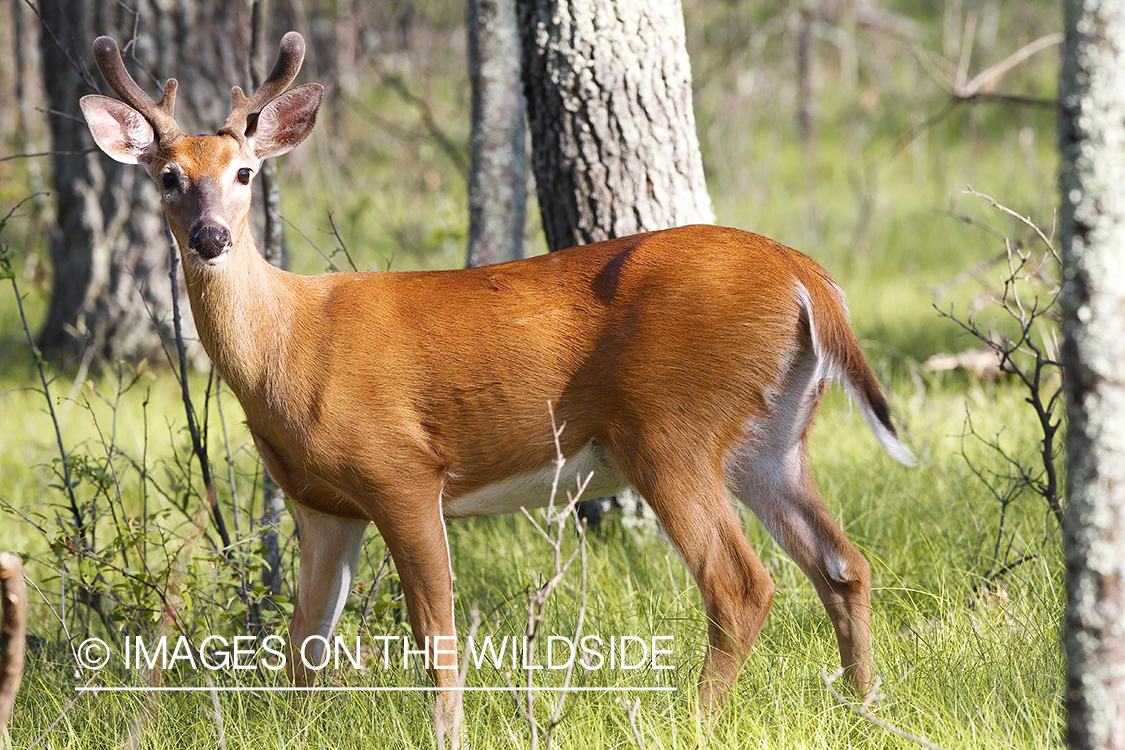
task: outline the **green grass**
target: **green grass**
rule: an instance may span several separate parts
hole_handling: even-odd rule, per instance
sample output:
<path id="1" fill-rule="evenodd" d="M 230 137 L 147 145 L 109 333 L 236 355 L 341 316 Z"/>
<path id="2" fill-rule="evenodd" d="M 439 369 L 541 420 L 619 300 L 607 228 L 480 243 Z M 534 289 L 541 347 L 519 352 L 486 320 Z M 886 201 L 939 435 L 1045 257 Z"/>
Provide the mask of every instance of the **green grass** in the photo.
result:
<path id="1" fill-rule="evenodd" d="M 990 223 L 1013 237 L 1025 234 L 1016 223 L 961 192 L 968 184 L 1048 226 L 1055 202 L 1052 112 L 1038 109 L 959 109 L 900 149 L 902 134 L 944 106 L 943 92 L 906 46 L 867 30 L 854 85 L 831 50 L 823 52 L 815 148 L 799 145 L 793 127 L 791 63 L 780 35 L 765 40 L 760 57 L 743 40 L 770 21 L 773 12 L 748 3 L 719 5 L 686 2 L 700 140 L 719 222 L 768 235 L 818 258 L 847 291 L 854 324 L 921 464 L 908 470 L 883 455 L 848 402 L 835 390 L 823 407 L 812 438 L 812 468 L 827 504 L 872 564 L 876 672 L 883 680 L 876 716 L 946 748 L 1061 747 L 1064 681 L 1058 630 L 1064 599 L 1058 533 L 1040 499 L 1020 497 L 1005 522 L 1014 549 L 1037 557 L 984 586 L 999 521 L 999 505 L 969 468 L 962 451 L 986 471 L 1004 468 L 995 453 L 966 434 L 968 414 L 977 432 L 1019 457 L 1034 456 L 1039 441 L 1019 388 L 1010 382 L 978 383 L 959 373 L 925 374 L 919 364 L 932 354 L 977 346 L 933 307 L 964 312 L 983 287 L 975 281 L 936 292 L 960 272 L 1003 249 L 997 239 L 946 214 L 951 208 Z M 218 715 L 211 694 L 75 694 L 89 676 L 77 672 L 54 612 L 61 608 L 59 567 L 88 580 L 97 573 L 59 551 L 71 513 L 58 489 L 55 436 L 12 295 L 5 281 L 0 301 L 0 497 L 46 530 L 0 509 L 0 547 L 29 554 L 28 574 L 47 598 L 33 593 L 31 629 L 36 636 L 12 724 L 0 747 L 25 748 L 54 724 L 39 748 L 120 747 L 137 721 L 143 747 L 216 747 L 245 747 L 431 747 L 430 693 L 218 694 Z M 901 748 L 905 742 L 848 711 L 830 697 L 821 676 L 838 665 L 834 635 L 811 585 L 748 514 L 746 534 L 779 585 L 773 608 L 726 707 L 710 727 L 696 713 L 695 686 L 707 637 L 699 596 L 677 555 L 657 531 L 635 532 L 614 521 L 590 535 L 587 634 L 673 635 L 675 671 L 590 674 L 585 685 L 674 685 L 673 693 L 638 693 L 637 727 L 646 747 Z M 116 482 L 87 472 L 77 492 L 84 511 L 98 514 L 97 546 L 117 564 L 146 562 L 161 586 L 188 572 L 183 606 L 195 634 L 235 632 L 239 605 L 213 552 L 214 533 L 179 558 L 201 500 L 175 379 L 153 367 L 119 399 L 112 372 L 82 375 L 72 363 L 50 383 L 66 451 L 97 469 L 112 456 Z M 282 166 L 285 214 L 329 254 L 336 241 L 322 231 L 330 209 L 359 268 L 435 268 L 461 265 L 466 231 L 464 178 L 455 160 L 424 133 L 417 110 L 375 78 L 358 98 L 325 115 L 312 140 Z M 480 635 L 518 635 L 525 625 L 527 591 L 551 571 L 551 552 L 521 515 L 454 522 L 449 528 L 462 637 L 474 603 L 485 616 Z M 467 139 L 467 103 L 462 50 L 451 42 L 460 10 L 434 2 L 401 73 L 455 142 Z M 635 747 L 626 712 L 610 695 L 576 694 L 555 738 L 561 748 Z M 473 693 L 466 697 L 469 740 L 478 748 L 527 747 L 528 729 L 507 693 Z M 260 515 L 260 470 L 235 401 L 223 400 L 241 528 L 235 539 L 257 539 L 249 526 Z M 1004 6 L 999 41 L 981 52 L 983 67 L 1058 25 L 1054 15 Z M 367 589 L 353 594 L 341 623 L 341 633 L 405 634 L 404 613 L 383 585 L 373 616 L 361 620 Z M 1051 97 L 1057 61 L 1040 55 L 1003 80 L 1006 92 Z M 333 685 L 427 685 L 420 670 L 330 671 L 323 682 Z M 234 519 L 224 434 L 213 398 L 206 422 L 222 508 Z M 553 597 L 543 632 L 570 634 L 577 614 L 577 576 L 572 574 Z M 935 8 L 902 1 L 892 7 L 918 20 L 926 49 L 941 50 L 943 24 Z M 33 328 L 43 318 L 49 289 L 39 272 L 16 266 Z M 70 598 L 66 620 L 76 641 L 107 630 Z M 327 264 L 293 231 L 289 237 L 296 270 L 320 273 Z M 0 195 L 19 200 L 28 181 L 20 162 L 3 162 Z M 45 258 L 47 237 L 14 223 L 3 239 Z M 382 541 L 370 535 L 358 580 L 369 586 L 383 554 Z M 114 626 L 129 633 L 156 632 L 153 616 L 121 612 Z M 138 674 L 117 668 L 98 675 L 101 684 L 144 685 Z M 261 685 L 258 674 L 216 673 L 219 686 Z M 295 578 L 295 544 L 285 540 L 285 595 L 290 596 Z M 146 537 L 118 533 L 128 522 L 110 517 L 111 506 L 146 529 Z M 165 685 L 200 685 L 200 674 L 166 674 Z M 480 671 L 468 683 L 501 687 L 504 675 Z M 987 308 L 979 317 L 986 329 L 1006 323 Z M 195 374 L 192 387 L 201 410 L 206 376 Z M 541 249 L 532 206 L 531 247 Z M 114 586 L 126 584 L 104 566 L 100 571 Z M 245 560 L 256 570 L 253 542 Z M 271 626 L 283 632 L 283 610 Z"/>
<path id="2" fill-rule="evenodd" d="M 899 466 L 882 454 L 842 397 L 832 396 L 822 412 L 813 440 L 814 469 L 822 491 L 849 536 L 872 560 L 874 592 L 873 632 L 877 672 L 884 681 L 877 716 L 949 748 L 1057 746 L 1061 729 L 1062 663 L 1056 630 L 1062 606 L 1061 563 L 1056 543 L 1048 543 L 1039 559 L 1013 571 L 998 588 L 976 593 L 995 509 L 958 456 L 964 409 L 974 397 L 940 383 L 914 395 L 898 392 L 896 401 L 923 460 L 914 470 Z M 838 665 L 833 633 L 811 585 L 752 518 L 746 518 L 747 534 L 779 586 L 773 608 L 732 696 L 713 728 L 698 723 L 694 691 L 706 638 L 699 598 L 681 562 L 658 531 L 635 533 L 614 522 L 589 537 L 588 634 L 672 635 L 676 668 L 673 672 L 593 672 L 585 685 L 674 685 L 672 694 L 640 694 L 639 728 L 648 746 L 691 747 L 709 734 L 712 747 L 902 747 L 900 740 L 847 712 L 828 696 L 820 674 Z M 224 693 L 218 696 L 227 746 L 364 747 L 376 736 L 380 746 L 430 747 L 428 694 L 318 694 L 314 698 Z M 473 603 L 481 609 L 485 624 L 478 635 L 520 635 L 526 618 L 525 592 L 551 570 L 550 551 L 522 516 L 457 521 L 449 526 L 462 635 Z M 142 696 L 102 693 L 82 696 L 50 733 L 47 747 L 116 747 L 126 736 L 127 719 L 146 717 L 142 747 L 214 747 L 219 733 L 210 694 L 163 694 L 150 708 Z M 22 747 L 42 734 L 85 680 L 75 669 L 48 611 L 37 601 L 33 630 L 49 640 L 31 655 L 11 734 L 12 747 Z M 558 730 L 559 747 L 624 747 L 633 743 L 624 710 L 610 696 L 572 695 L 574 710 Z M 524 747 L 528 732 L 507 693 L 471 694 L 465 701 L 474 747 Z M 1020 392 L 1001 384 L 986 399 L 997 407 L 978 417 L 981 433 L 1000 428 L 1017 444 L 1032 444 L 1030 426 L 1001 416 L 1016 413 Z M 324 682 L 335 685 L 426 685 L 418 669 L 330 672 Z M 554 597 L 544 633 L 573 633 L 578 579 L 572 574 Z M 6 522 L 3 543 L 50 561 L 35 533 Z M 1033 540 L 1043 527 L 1043 511 L 1029 501 L 1017 515 L 1018 533 Z M 369 621 L 365 633 L 403 635 L 406 624 L 389 616 Z M 117 669 L 99 675 L 99 684 L 144 685 L 136 673 Z M 255 675 L 216 673 L 217 685 L 241 686 L 261 684 Z M 345 612 L 341 633 L 359 633 L 358 596 Z M 503 676 L 489 670 L 472 673 L 469 684 L 504 686 Z M 165 676 L 165 684 L 203 685 L 198 674 L 185 671 Z M 382 543 L 374 534 L 367 542 L 370 560 L 382 559 Z M 47 565 L 31 563 L 28 574 L 43 585 Z M 0 495 L 12 501 L 8 479 Z M 57 588 L 45 586 L 57 608 Z M 359 579 L 371 580 L 366 565 Z M 154 409 L 176 410 L 171 402 Z"/>

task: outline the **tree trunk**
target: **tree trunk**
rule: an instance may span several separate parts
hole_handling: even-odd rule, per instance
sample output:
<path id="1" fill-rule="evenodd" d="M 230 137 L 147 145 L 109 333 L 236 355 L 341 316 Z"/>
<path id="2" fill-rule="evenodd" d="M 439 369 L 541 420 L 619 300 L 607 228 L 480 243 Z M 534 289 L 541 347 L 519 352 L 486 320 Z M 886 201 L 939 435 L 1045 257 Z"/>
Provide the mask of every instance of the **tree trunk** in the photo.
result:
<path id="1" fill-rule="evenodd" d="M 814 28 L 816 17 L 816 0 L 800 0 L 797 14 L 796 51 L 797 93 L 797 133 L 807 150 L 814 144 L 816 54 Z"/>
<path id="2" fill-rule="evenodd" d="M 544 229 L 550 250 L 641 232 L 700 222 L 711 223 L 714 217 L 704 178 L 692 106 L 691 76 L 680 0 L 518 0 L 523 50 L 523 74 L 532 138 L 532 162 Z"/>
<path id="3" fill-rule="evenodd" d="M 284 495 L 268 471 L 263 468 L 263 503 L 259 526 L 261 530 L 263 563 L 261 573 L 262 587 L 274 598 L 282 593 L 282 561 L 278 528 L 285 512 Z M 281 199 L 277 159 L 267 159 L 261 164 L 255 196 L 261 195 L 263 226 L 260 248 L 264 258 L 270 263 L 281 268 L 288 269 L 288 252 L 284 240 L 280 203 Z M 269 0 L 252 0 L 252 34 L 251 71 L 255 91 L 271 71 L 276 48 L 269 37 L 267 20 L 271 17 Z M 276 608 L 272 599 L 267 597 L 263 599 L 263 605 Z M 344 33 L 340 28 L 344 25 L 338 18 L 336 26 L 338 36 Z M 354 10 L 354 5 L 345 5 L 348 11 Z M 352 61 L 354 69 L 354 47 Z"/>
<path id="4" fill-rule="evenodd" d="M 57 224 L 50 248 L 54 269 L 52 296 L 39 344 L 46 354 L 62 355 L 76 351 L 89 341 L 111 361 L 159 355 L 160 337 L 170 335 L 171 288 L 167 279 L 169 256 L 157 190 L 142 170 L 112 161 L 95 149 L 77 104 L 82 95 L 98 92 L 110 93 L 93 65 L 89 46 L 97 35 L 108 34 L 117 38 L 135 78 L 153 94 L 166 78 L 174 75 L 184 82 L 177 100 L 177 117 L 185 132 L 214 132 L 230 110 L 230 85 L 249 85 L 250 5 L 213 0 L 171 5 L 143 0 L 128 7 L 114 0 L 54 0 L 40 5 L 44 29 L 41 38 L 43 72 L 50 108 L 57 113 L 50 117 Z"/>
<path id="5" fill-rule="evenodd" d="M 472 267 L 522 258 L 527 198 L 526 105 L 521 84 L 519 31 L 516 18 L 516 0 L 467 0 L 469 75 L 472 89 L 469 196 L 470 216 L 467 265 Z"/>
<path id="6" fill-rule="evenodd" d="M 1068 401 L 1067 477 L 1068 501 L 1064 538 L 1066 552 L 1068 601 L 1064 633 L 1067 662 L 1068 741 L 1071 748 L 1125 748 L 1125 335 L 1125 159 L 1125 2 L 1064 2 L 1066 35 L 1061 73 L 1059 122 L 1062 262 L 1063 353 Z"/>

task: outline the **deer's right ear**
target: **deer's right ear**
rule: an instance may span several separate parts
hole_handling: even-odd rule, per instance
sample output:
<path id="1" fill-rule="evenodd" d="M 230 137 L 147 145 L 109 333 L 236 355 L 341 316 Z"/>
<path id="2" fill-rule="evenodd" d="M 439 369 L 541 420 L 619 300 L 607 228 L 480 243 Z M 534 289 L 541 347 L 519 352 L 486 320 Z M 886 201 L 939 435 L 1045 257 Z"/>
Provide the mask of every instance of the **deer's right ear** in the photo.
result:
<path id="1" fill-rule="evenodd" d="M 115 99 L 98 95 L 87 95 L 80 100 L 80 105 L 93 138 L 100 149 L 116 161 L 128 164 L 148 164 L 155 155 L 156 141 L 153 128 L 143 116 L 129 105 Z"/>

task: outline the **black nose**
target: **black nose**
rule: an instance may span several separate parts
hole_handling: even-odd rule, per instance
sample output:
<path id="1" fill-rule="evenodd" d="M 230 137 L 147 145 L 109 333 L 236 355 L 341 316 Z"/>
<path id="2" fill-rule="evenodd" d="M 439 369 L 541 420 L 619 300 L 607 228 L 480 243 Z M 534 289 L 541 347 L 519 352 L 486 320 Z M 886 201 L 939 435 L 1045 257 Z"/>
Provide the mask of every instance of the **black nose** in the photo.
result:
<path id="1" fill-rule="evenodd" d="M 215 226 L 201 226 L 193 229 L 189 235 L 189 248 L 195 251 L 204 259 L 215 259 L 230 246 L 230 234 L 227 229 Z"/>

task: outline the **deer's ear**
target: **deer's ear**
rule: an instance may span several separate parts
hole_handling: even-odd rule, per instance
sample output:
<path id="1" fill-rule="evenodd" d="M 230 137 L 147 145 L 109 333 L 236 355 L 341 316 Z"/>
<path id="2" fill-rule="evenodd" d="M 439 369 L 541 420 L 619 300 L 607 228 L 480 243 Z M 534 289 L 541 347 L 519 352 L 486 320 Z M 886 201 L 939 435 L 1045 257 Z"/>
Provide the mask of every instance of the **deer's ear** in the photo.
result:
<path id="1" fill-rule="evenodd" d="M 317 113 L 323 99 L 324 88 L 321 84 L 311 83 L 294 88 L 275 99 L 262 109 L 247 138 L 257 157 L 263 159 L 284 154 L 300 144 L 309 134 L 315 124 Z"/>
<path id="2" fill-rule="evenodd" d="M 143 116 L 129 105 L 115 99 L 98 95 L 87 95 L 80 100 L 81 109 L 97 146 L 110 157 L 119 162 L 129 164 L 148 164 L 155 154 L 156 144 L 153 128 Z"/>

